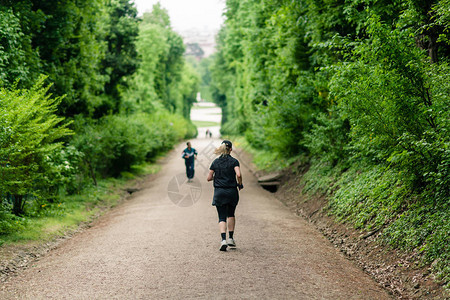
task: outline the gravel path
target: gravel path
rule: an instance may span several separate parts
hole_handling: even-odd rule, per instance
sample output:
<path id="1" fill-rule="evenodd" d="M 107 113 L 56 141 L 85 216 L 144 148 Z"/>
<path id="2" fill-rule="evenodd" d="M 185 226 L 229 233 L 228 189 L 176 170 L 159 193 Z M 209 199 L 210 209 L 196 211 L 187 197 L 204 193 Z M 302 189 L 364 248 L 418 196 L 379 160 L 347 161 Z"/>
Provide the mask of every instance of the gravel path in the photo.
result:
<path id="1" fill-rule="evenodd" d="M 158 177 L 146 184 L 146 188 L 136 193 L 131 199 L 100 218 L 92 227 L 67 241 L 1 287 L 0 299 L 205 299 L 230 299 L 389 299 L 389 295 L 377 286 L 372 279 L 346 259 L 318 232 L 302 219 L 294 215 L 268 192 L 259 187 L 255 178 L 243 164 L 244 189 L 241 193 L 241 199 L 236 212 L 237 222 L 235 237 L 238 249 L 225 252 L 218 251 L 220 239 L 215 208 L 211 206 L 212 184 L 206 182 L 206 168 L 209 164 L 210 142 L 220 145 L 218 140 L 197 139 L 191 142 L 200 153 L 196 168 L 196 181 L 189 184 L 180 182 L 178 187 L 176 180 L 184 180 L 184 164 L 179 155 L 185 144 L 181 144 L 169 154 Z"/>

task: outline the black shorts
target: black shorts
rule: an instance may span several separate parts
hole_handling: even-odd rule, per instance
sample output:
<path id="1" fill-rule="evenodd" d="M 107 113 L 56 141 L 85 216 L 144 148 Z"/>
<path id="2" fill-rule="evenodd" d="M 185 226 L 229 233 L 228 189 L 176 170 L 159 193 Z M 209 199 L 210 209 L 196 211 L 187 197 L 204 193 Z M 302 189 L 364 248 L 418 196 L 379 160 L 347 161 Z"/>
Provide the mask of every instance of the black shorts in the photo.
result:
<path id="1" fill-rule="evenodd" d="M 235 213 L 236 205 L 228 204 L 221 206 L 216 206 L 218 214 L 219 220 L 219 222 L 226 222 L 228 217 L 234 217 L 235 215 Z"/>
<path id="2" fill-rule="evenodd" d="M 239 193 L 236 187 L 232 188 L 223 188 L 215 187 L 214 190 L 213 202 L 212 205 L 217 206 L 222 206 L 228 204 L 234 205 L 235 207 L 238 203 L 239 199 Z"/>

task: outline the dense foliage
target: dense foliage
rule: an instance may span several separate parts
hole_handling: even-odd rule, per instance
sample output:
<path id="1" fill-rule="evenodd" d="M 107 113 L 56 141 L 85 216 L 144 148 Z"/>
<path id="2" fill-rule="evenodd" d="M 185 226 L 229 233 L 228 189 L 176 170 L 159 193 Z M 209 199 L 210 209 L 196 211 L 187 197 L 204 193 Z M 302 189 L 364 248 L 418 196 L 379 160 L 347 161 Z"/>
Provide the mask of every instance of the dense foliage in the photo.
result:
<path id="1" fill-rule="evenodd" d="M 296 157 L 307 158 L 313 166 L 309 173 L 331 179 L 320 185 L 316 176 L 306 176 L 310 190 L 316 190 L 320 186 L 330 193 L 330 208 L 341 220 L 352 223 L 358 228 L 379 230 L 387 244 L 404 249 L 418 251 L 426 263 L 431 263 L 446 283 L 450 275 L 449 227 L 450 171 L 449 104 L 450 86 L 449 1 L 395 1 L 254 0 L 228 0 L 225 25 L 218 35 L 218 52 L 210 69 L 212 77 L 212 94 L 225 113 L 222 132 L 232 134 L 243 134 L 251 145 L 268 153 L 272 161 L 286 160 Z"/>
<path id="2" fill-rule="evenodd" d="M 180 114 L 189 120 L 191 106 L 195 102 L 199 81 L 198 76 L 194 71 L 190 65 L 185 63 L 183 55 L 185 49 L 182 39 L 178 34 L 171 30 L 167 11 L 160 6 L 160 4 L 156 4 L 152 13 L 144 13 L 143 20 L 140 25 L 140 33 L 136 44 L 137 50 L 140 55 L 141 61 L 141 66 L 134 76 L 129 81 L 130 88 L 126 97 L 127 101 L 124 104 L 124 110 L 128 113 L 132 113 L 137 110 L 148 112 L 150 113 L 156 110 L 163 108 L 171 112 Z"/>
<path id="3" fill-rule="evenodd" d="M 128 0 L 92 1 L 83 0 L 47 1 L 23 0 L 5 0 L 0 3 L 0 235 L 24 229 L 28 219 L 41 214 L 35 212 L 51 206 L 63 208 L 66 195 L 76 194 L 97 185 L 100 178 L 115 177 L 131 170 L 132 166 L 154 160 L 158 154 L 169 149 L 179 140 L 196 135 L 196 129 L 189 120 L 190 110 L 198 88 L 197 75 L 184 59 L 184 46 L 181 37 L 171 29 L 167 11 L 159 5 L 139 19 L 133 2 Z"/>

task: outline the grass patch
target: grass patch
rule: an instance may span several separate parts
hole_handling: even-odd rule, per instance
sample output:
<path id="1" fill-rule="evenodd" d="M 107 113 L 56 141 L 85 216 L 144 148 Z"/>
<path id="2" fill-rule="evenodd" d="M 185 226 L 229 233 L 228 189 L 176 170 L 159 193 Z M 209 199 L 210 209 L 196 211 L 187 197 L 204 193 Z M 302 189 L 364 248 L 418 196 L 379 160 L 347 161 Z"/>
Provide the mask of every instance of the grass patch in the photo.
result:
<path id="1" fill-rule="evenodd" d="M 153 163 L 144 164 L 133 166 L 131 172 L 124 172 L 120 178 L 110 178 L 97 181 L 99 186 L 88 186 L 79 194 L 66 196 L 58 203 L 47 204 L 43 207 L 29 207 L 29 213 L 26 217 L 17 218 L 17 230 L 10 233 L 0 236 L 0 246 L 3 245 L 25 244 L 31 242 L 45 242 L 78 228 L 81 223 L 91 221 L 109 209 L 117 205 L 124 194 L 124 188 L 133 184 L 134 180 L 142 176 L 156 173 L 161 169 L 160 165 Z"/>
<path id="2" fill-rule="evenodd" d="M 449 234 L 450 230 L 450 203 L 434 201 L 416 191 L 404 181 L 403 174 L 387 168 L 381 165 L 373 165 L 362 162 L 354 162 L 349 168 L 338 165 L 332 167 L 324 161 L 313 161 L 309 171 L 302 177 L 302 182 L 305 186 L 303 191 L 307 193 L 328 193 L 329 212 L 335 216 L 338 221 L 352 225 L 356 229 L 365 231 L 380 230 L 380 242 L 386 247 L 414 253 L 423 265 L 430 265 L 439 280 L 449 289 L 450 285 L 450 238 Z"/>
<path id="3" fill-rule="evenodd" d="M 211 121 L 199 121 L 193 120 L 192 123 L 197 127 L 207 127 L 220 126 L 220 123 Z"/>
<path id="4" fill-rule="evenodd" d="M 194 105 L 191 110 L 203 109 L 207 109 L 218 108 L 218 106 L 196 106 Z"/>

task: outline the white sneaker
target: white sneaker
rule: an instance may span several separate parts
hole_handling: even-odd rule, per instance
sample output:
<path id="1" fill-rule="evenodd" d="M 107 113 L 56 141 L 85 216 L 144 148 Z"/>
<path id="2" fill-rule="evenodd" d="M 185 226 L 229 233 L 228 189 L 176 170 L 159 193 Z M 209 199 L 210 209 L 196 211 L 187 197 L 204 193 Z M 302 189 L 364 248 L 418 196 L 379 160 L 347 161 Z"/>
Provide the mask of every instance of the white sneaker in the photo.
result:
<path id="1" fill-rule="evenodd" d="M 232 238 L 228 238 L 228 239 L 227 243 L 229 247 L 236 247 L 236 244 L 234 239 Z"/>
<path id="2" fill-rule="evenodd" d="M 222 240 L 221 244 L 220 251 L 226 251 L 226 250 L 228 246 L 227 242 L 226 240 Z"/>

